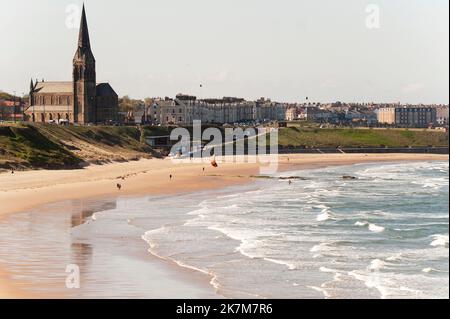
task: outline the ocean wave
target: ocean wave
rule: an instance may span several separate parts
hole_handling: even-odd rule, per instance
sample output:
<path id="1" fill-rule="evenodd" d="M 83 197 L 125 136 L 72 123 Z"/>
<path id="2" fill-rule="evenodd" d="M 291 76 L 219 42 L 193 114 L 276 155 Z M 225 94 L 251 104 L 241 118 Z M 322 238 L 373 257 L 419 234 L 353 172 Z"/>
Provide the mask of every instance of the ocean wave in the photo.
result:
<path id="1" fill-rule="evenodd" d="M 373 232 L 378 233 L 384 232 L 385 231 L 385 227 L 379 226 L 375 224 L 369 224 L 368 229 Z"/>
<path id="2" fill-rule="evenodd" d="M 323 212 L 317 216 L 316 220 L 319 222 L 327 221 L 328 220 L 332 219 L 332 216 L 330 212 L 326 210 L 323 210 L 325 211 L 321 211 Z"/>
<path id="3" fill-rule="evenodd" d="M 434 239 L 431 243 L 430 245 L 436 247 L 444 247 L 448 248 L 449 242 L 449 235 L 436 234 L 436 235 L 429 236 Z"/>
<path id="4" fill-rule="evenodd" d="M 319 252 L 328 251 L 333 249 L 334 248 L 330 247 L 331 243 L 321 243 L 314 246 L 310 249 L 310 252 L 314 253 L 315 252 Z"/>
<path id="5" fill-rule="evenodd" d="M 367 287 L 378 290 L 382 299 L 393 298 L 419 298 L 423 297 L 423 292 L 420 290 L 407 287 L 400 285 L 401 281 L 393 280 L 395 277 L 395 275 L 389 274 L 382 274 L 378 272 L 373 272 L 367 273 L 359 271 L 352 271 L 347 274 L 358 280 L 363 282 Z"/>
<path id="6" fill-rule="evenodd" d="M 369 270 L 375 271 L 380 270 L 386 267 L 387 263 L 385 261 L 378 259 L 373 259 L 368 267 Z"/>
<path id="7" fill-rule="evenodd" d="M 433 281 L 441 274 L 434 274 L 448 265 L 448 251 L 432 247 L 448 247 L 448 235 L 434 235 L 424 239 L 422 233 L 404 237 L 402 233 L 389 230 L 405 231 L 424 230 L 426 235 L 447 232 L 443 225 L 448 225 L 448 213 L 438 204 L 432 211 L 429 206 L 436 198 L 428 198 L 440 192 L 409 184 L 412 180 L 427 179 L 430 173 L 415 172 L 411 167 L 404 171 L 398 163 L 389 168 L 398 174 L 385 176 L 383 169 L 369 173 L 390 179 L 384 184 L 373 185 L 370 178 L 365 178 L 356 186 L 350 183 L 340 190 L 335 189 L 341 185 L 342 168 L 334 168 L 331 175 L 323 176 L 322 172 L 314 173 L 307 182 L 287 187 L 272 187 L 269 182 L 256 192 L 247 192 L 219 197 L 210 197 L 198 205 L 198 201 L 185 206 L 192 211 L 179 221 L 170 220 L 170 225 L 177 224 L 166 233 L 158 234 L 165 229 L 154 230 L 148 237 L 151 251 L 183 260 L 180 265 L 201 271 L 188 265 L 192 264 L 206 271 L 212 276 L 211 283 L 216 289 L 239 291 L 244 285 L 256 291 L 264 288 L 255 286 L 249 265 L 258 265 L 272 278 L 283 278 L 279 282 L 288 283 L 294 297 L 303 292 L 305 286 L 320 292 L 326 296 L 340 297 L 355 296 L 361 288 L 361 296 L 373 297 L 378 290 L 382 298 L 441 296 L 446 283 Z M 311 276 L 298 281 L 298 271 L 293 271 L 301 268 L 311 272 Z M 216 255 L 215 244 L 225 247 L 230 256 Z M 182 255 L 176 255 L 167 241 L 176 241 L 177 251 L 182 251 Z M 236 272 L 236 281 L 228 279 L 231 272 Z M 334 276 L 334 280 L 327 285 L 319 284 Z M 182 226 L 182 236 L 176 236 Z M 301 283 L 302 289 L 297 288 L 296 282 Z M 374 242 L 374 237 L 384 240 Z M 325 222 L 333 219 L 340 222 Z M 414 195 L 414 191 L 419 191 L 420 195 Z M 213 269 L 217 276 L 211 273 Z"/>
<path id="8" fill-rule="evenodd" d="M 148 231 L 144 233 L 141 238 L 148 243 L 149 247 L 148 252 L 152 255 L 162 260 L 173 262 L 175 264 L 179 267 L 199 272 L 210 277 L 210 285 L 214 287 L 217 292 L 221 287 L 217 278 L 217 276 L 214 272 L 204 269 L 190 265 L 180 260 L 158 253 L 156 249 L 159 245 L 154 241 L 153 241 L 151 236 L 156 233 L 166 231 L 167 229 L 166 227 L 162 227 L 157 229 Z"/>
<path id="9" fill-rule="evenodd" d="M 398 254 L 391 256 L 385 259 L 388 261 L 399 261 L 403 259 L 404 259 L 404 257 L 402 253 L 398 253 Z"/>
<path id="10" fill-rule="evenodd" d="M 422 271 L 422 272 L 427 273 L 437 272 L 438 273 L 448 273 L 448 271 L 440 270 L 434 268 L 428 267 L 430 268 L 424 268 Z"/>
<path id="11" fill-rule="evenodd" d="M 340 271 L 338 270 L 325 267 L 321 266 L 323 267 L 321 267 L 318 269 L 322 272 L 329 273 L 337 273 Z"/>
<path id="12" fill-rule="evenodd" d="M 298 268 L 296 264 L 289 261 L 280 260 L 276 259 L 268 258 L 264 258 L 264 260 L 265 260 L 272 263 L 285 266 L 290 270 L 294 270 Z"/>
<path id="13" fill-rule="evenodd" d="M 380 226 L 375 224 L 364 221 L 365 222 L 358 221 L 353 225 L 361 227 L 368 227 L 368 230 L 372 232 L 379 233 L 380 233 L 385 231 L 385 227 Z"/>
<path id="14" fill-rule="evenodd" d="M 358 226 L 360 226 L 365 227 L 363 226 L 367 226 L 370 224 L 367 222 L 362 222 L 358 221 L 353 225 Z"/>

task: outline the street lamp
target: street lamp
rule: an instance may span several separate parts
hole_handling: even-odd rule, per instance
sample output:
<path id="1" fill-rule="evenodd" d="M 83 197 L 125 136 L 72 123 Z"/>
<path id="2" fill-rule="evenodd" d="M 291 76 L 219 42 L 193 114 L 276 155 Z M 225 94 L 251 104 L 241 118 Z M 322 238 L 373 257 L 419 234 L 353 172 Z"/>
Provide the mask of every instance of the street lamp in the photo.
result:
<path id="1" fill-rule="evenodd" d="M 16 113 L 16 91 L 13 91 L 14 96 L 13 97 L 13 113 L 14 123 L 16 123 L 16 115 L 15 117 Z"/>
<path id="2" fill-rule="evenodd" d="M 20 112 L 22 115 L 22 121 L 24 121 L 25 117 L 25 109 L 23 103 L 25 95 L 25 94 L 23 91 L 22 93 L 19 105 L 20 111 Z"/>

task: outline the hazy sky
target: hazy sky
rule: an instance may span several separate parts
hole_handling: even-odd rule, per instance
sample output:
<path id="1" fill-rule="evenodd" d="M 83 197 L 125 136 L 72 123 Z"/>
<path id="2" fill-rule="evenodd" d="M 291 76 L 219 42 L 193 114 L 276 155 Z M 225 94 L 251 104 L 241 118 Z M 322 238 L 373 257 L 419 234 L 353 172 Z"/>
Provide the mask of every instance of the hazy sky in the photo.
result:
<path id="1" fill-rule="evenodd" d="M 136 98 L 151 96 L 173 96 L 178 93 L 194 94 L 200 97 L 238 96 L 252 99 L 264 96 L 280 101 L 304 101 L 307 95 L 311 101 L 363 101 L 429 103 L 449 103 L 449 0 L 157 0 L 85 0 L 93 52 L 97 61 L 97 81 L 110 82 L 120 96 L 127 94 Z M 27 92 L 31 77 L 48 80 L 72 80 L 72 59 L 75 52 L 78 30 L 70 27 L 70 4 L 81 5 L 81 0 L 0 0 L 0 90 Z M 370 29 L 366 27 L 367 12 L 367 4 L 377 4 L 380 10 L 379 29 Z"/>

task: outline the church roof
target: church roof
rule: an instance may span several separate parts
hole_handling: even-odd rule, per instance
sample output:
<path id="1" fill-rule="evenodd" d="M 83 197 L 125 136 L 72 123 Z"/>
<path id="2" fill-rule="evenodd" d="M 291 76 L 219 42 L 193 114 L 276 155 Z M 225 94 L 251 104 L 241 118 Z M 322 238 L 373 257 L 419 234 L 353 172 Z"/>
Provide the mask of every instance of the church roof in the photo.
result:
<path id="1" fill-rule="evenodd" d="M 73 82 L 38 82 L 35 87 L 34 92 L 39 93 L 73 93 Z"/>
<path id="2" fill-rule="evenodd" d="M 56 93 L 63 94 L 61 93 L 69 94 L 73 94 L 73 82 L 38 82 L 35 87 L 34 92 L 37 93 Z M 117 95 L 116 93 L 109 83 L 98 83 L 96 87 L 97 96 L 102 96 Z"/>
<path id="3" fill-rule="evenodd" d="M 97 96 L 102 96 L 117 95 L 116 93 L 109 83 L 98 83 L 96 88 Z"/>
<path id="4" fill-rule="evenodd" d="M 83 4 L 81 21 L 80 23 L 79 36 L 78 47 L 88 49 L 90 48 L 90 41 L 88 27 L 87 21 L 84 4 Z"/>

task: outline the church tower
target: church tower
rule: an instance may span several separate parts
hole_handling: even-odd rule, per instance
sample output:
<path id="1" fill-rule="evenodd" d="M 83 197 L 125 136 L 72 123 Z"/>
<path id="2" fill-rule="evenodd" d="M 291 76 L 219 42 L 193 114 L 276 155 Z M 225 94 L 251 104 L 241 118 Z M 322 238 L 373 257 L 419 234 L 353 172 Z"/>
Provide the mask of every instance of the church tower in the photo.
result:
<path id="1" fill-rule="evenodd" d="M 86 15 L 84 5 L 83 5 L 81 21 L 79 32 L 78 46 L 73 61 L 73 104 L 74 108 L 73 113 L 74 119 L 74 123 L 84 124 L 96 122 L 96 74 L 95 59 L 91 49 Z"/>

